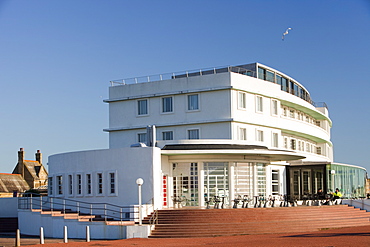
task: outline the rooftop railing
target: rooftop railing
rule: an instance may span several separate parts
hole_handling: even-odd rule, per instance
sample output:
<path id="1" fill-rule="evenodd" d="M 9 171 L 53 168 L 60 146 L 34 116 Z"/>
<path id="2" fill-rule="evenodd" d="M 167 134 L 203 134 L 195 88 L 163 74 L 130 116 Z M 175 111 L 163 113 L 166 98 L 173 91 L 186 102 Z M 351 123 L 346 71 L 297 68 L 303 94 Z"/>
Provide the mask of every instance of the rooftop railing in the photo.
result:
<path id="1" fill-rule="evenodd" d="M 153 75 L 123 79 L 116 80 L 110 81 L 111 85 L 112 86 L 125 85 L 143 83 L 153 82 L 158 81 L 174 79 L 190 77 L 195 76 L 199 76 L 222 73 L 231 72 L 237 73 L 253 77 L 256 77 L 256 72 L 241 67 L 230 66 L 226 67 L 218 67 L 210 68 L 185 71 L 169 73 Z"/>

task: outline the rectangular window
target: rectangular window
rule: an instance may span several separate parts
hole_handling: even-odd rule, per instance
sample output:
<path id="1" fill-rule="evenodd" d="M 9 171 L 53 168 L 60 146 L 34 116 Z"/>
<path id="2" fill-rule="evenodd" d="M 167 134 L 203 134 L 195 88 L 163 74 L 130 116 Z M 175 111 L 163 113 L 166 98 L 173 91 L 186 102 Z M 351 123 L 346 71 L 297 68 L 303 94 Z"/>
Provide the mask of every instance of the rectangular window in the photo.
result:
<path id="1" fill-rule="evenodd" d="M 138 142 L 142 143 L 146 143 L 147 141 L 147 133 L 138 133 Z"/>
<path id="2" fill-rule="evenodd" d="M 165 140 L 173 140 L 173 131 L 166 131 L 162 132 L 162 139 Z"/>
<path id="3" fill-rule="evenodd" d="M 282 87 L 281 88 L 283 91 L 288 92 L 289 90 L 289 82 L 286 78 L 282 77 L 281 82 Z"/>
<path id="4" fill-rule="evenodd" d="M 110 183 L 110 193 L 113 194 L 115 193 L 115 173 L 109 173 Z"/>
<path id="5" fill-rule="evenodd" d="M 263 131 L 259 130 L 257 130 L 257 141 L 262 142 L 264 141 L 264 135 Z"/>
<path id="6" fill-rule="evenodd" d="M 264 80 L 265 80 L 266 76 L 266 70 L 260 67 L 258 67 L 258 78 Z"/>
<path id="7" fill-rule="evenodd" d="M 287 150 L 288 148 L 288 139 L 286 138 L 284 138 L 284 146 Z"/>
<path id="8" fill-rule="evenodd" d="M 245 109 L 246 107 L 246 93 L 240 92 L 238 94 L 238 108 Z"/>
<path id="9" fill-rule="evenodd" d="M 162 98 L 162 113 L 168 113 L 173 112 L 173 97 L 166 97 Z"/>
<path id="10" fill-rule="evenodd" d="M 266 80 L 270 82 L 274 82 L 272 83 L 276 82 L 274 80 L 274 73 L 270 71 L 267 70 L 266 73 Z"/>
<path id="11" fill-rule="evenodd" d="M 239 140 L 247 140 L 247 129 L 245 128 L 239 128 Z"/>
<path id="12" fill-rule="evenodd" d="M 195 110 L 199 110 L 199 96 L 198 94 L 194 94 L 192 95 L 188 95 L 188 110 L 190 111 Z"/>
<path id="13" fill-rule="evenodd" d="M 291 139 L 291 143 L 290 147 L 292 150 L 296 150 L 296 140 L 295 139 Z"/>
<path id="14" fill-rule="evenodd" d="M 316 152 L 318 155 L 322 155 L 322 151 L 321 147 L 316 147 Z"/>
<path id="15" fill-rule="evenodd" d="M 310 152 L 310 144 L 308 143 L 306 143 L 306 152 Z"/>
<path id="16" fill-rule="evenodd" d="M 319 120 L 315 120 L 315 125 L 321 127 L 321 122 Z"/>
<path id="17" fill-rule="evenodd" d="M 102 173 L 98 173 L 97 176 L 97 183 L 98 181 L 97 186 L 98 186 L 97 189 L 98 194 L 102 194 L 103 192 L 103 178 Z"/>
<path id="18" fill-rule="evenodd" d="M 77 174 L 77 194 L 80 195 L 82 194 L 82 178 L 81 174 Z"/>
<path id="19" fill-rule="evenodd" d="M 272 115 L 278 115 L 278 104 L 277 100 L 272 100 L 272 107 L 271 105 L 272 109 Z"/>
<path id="20" fill-rule="evenodd" d="M 148 100 L 146 99 L 144 100 L 139 100 L 137 101 L 138 105 L 138 115 L 147 115 L 148 113 Z"/>
<path id="21" fill-rule="evenodd" d="M 69 186 L 68 190 L 70 195 L 74 194 L 73 193 L 73 184 L 72 175 L 68 175 L 68 179 L 69 181 L 68 182 Z"/>
<path id="22" fill-rule="evenodd" d="M 48 184 L 49 190 L 49 194 L 52 195 L 53 195 L 53 177 L 49 177 Z"/>
<path id="23" fill-rule="evenodd" d="M 190 129 L 192 130 L 188 130 L 188 139 L 199 139 L 199 129 Z"/>
<path id="24" fill-rule="evenodd" d="M 276 75 L 276 83 L 280 85 L 281 87 L 282 90 L 282 77 L 280 75 Z"/>
<path id="25" fill-rule="evenodd" d="M 58 194 L 61 195 L 63 194 L 63 187 L 62 176 L 57 176 L 57 182 L 58 190 Z"/>
<path id="26" fill-rule="evenodd" d="M 87 194 L 91 195 L 90 194 L 92 193 L 92 187 L 91 174 L 86 174 L 86 188 Z"/>
<path id="27" fill-rule="evenodd" d="M 279 195 L 279 170 L 272 170 L 272 195 Z"/>
<path id="28" fill-rule="evenodd" d="M 295 111 L 294 110 L 290 110 L 290 116 L 291 118 L 295 118 Z"/>
<path id="29" fill-rule="evenodd" d="M 272 146 L 277 148 L 278 146 L 278 133 L 273 133 L 272 136 Z"/>
<path id="30" fill-rule="evenodd" d="M 256 111 L 259 112 L 263 112 L 263 98 L 261 96 L 257 96 L 256 99 Z"/>

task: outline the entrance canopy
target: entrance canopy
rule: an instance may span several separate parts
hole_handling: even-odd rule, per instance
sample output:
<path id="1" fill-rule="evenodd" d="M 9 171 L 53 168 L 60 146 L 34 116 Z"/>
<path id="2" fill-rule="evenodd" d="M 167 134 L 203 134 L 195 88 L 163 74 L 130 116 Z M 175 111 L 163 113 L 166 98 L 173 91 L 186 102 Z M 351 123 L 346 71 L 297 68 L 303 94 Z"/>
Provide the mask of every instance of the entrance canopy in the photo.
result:
<path id="1" fill-rule="evenodd" d="M 266 146 L 250 145 L 228 144 L 166 144 L 162 149 L 161 153 L 168 156 L 179 155 L 242 155 L 246 159 L 254 159 L 270 161 L 270 162 L 287 161 L 303 159 L 306 157 L 292 151 L 272 149 L 268 149 Z"/>

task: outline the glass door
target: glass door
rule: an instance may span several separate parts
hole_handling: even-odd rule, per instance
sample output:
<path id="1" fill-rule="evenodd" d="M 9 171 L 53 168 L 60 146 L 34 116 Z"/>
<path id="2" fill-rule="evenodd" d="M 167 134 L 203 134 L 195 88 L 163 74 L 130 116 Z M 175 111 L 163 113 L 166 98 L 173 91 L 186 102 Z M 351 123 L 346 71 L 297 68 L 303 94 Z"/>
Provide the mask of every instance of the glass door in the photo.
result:
<path id="1" fill-rule="evenodd" d="M 180 200 L 183 206 L 198 206 L 198 167 L 197 163 L 173 163 L 173 194 L 175 200 Z"/>
<path id="2" fill-rule="evenodd" d="M 204 193 L 205 201 L 211 201 L 210 205 L 214 205 L 214 201 L 210 200 L 217 196 L 221 198 L 224 198 L 225 205 L 228 205 L 229 195 L 229 190 L 228 163 L 224 162 L 210 162 L 204 164 Z"/>

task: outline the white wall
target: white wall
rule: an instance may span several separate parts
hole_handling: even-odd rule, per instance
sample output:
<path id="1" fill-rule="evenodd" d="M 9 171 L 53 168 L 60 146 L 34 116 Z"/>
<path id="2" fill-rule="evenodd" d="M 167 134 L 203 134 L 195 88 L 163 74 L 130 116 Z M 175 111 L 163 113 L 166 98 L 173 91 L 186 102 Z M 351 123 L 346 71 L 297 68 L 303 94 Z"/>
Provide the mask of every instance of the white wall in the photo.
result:
<path id="1" fill-rule="evenodd" d="M 156 180 L 161 178 L 158 174 L 160 171 L 160 149 L 148 147 L 142 148 L 137 148 L 126 148 L 116 149 L 96 150 L 76 152 L 53 155 L 49 157 L 49 177 L 53 176 L 53 192 L 52 196 L 64 197 L 89 202 L 107 202 L 118 205 L 132 205 L 138 203 L 138 196 L 136 179 L 140 177 L 144 179 L 144 183 L 142 186 L 142 203 L 151 202 L 155 192 L 160 189 L 153 187 L 158 184 Z M 116 173 L 116 194 L 110 194 L 109 173 Z M 97 194 L 97 181 L 96 177 L 97 173 L 103 173 L 103 192 L 101 195 Z M 92 195 L 86 194 L 86 174 L 91 174 L 93 179 L 92 182 Z M 63 195 L 57 195 L 57 176 L 63 176 Z M 76 177 L 77 173 L 82 175 L 82 195 L 77 195 L 77 181 Z M 72 175 L 73 179 L 73 194 L 70 195 L 68 189 L 68 175 Z"/>
<path id="2" fill-rule="evenodd" d="M 2 217 L 7 218 L 14 217 L 18 217 L 18 198 L 16 197 L 12 197 L 14 198 L 0 198 L 0 218 Z"/>

